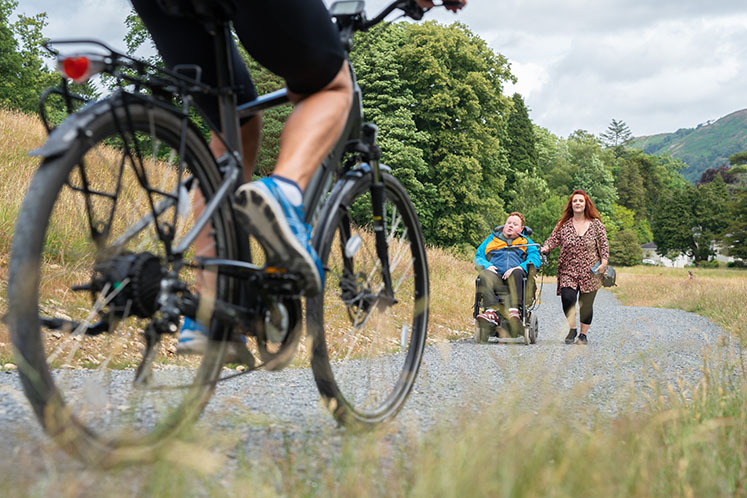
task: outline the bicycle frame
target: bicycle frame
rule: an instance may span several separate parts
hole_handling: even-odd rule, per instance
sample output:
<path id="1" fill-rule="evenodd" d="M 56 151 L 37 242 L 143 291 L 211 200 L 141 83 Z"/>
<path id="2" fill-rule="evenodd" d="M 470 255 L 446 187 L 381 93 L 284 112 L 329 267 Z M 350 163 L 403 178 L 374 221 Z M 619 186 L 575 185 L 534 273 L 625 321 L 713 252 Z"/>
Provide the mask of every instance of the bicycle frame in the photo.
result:
<path id="1" fill-rule="evenodd" d="M 283 89 L 264 95 L 238 106 L 234 91 L 234 71 L 230 55 L 232 36 L 230 22 L 218 20 L 211 25 L 218 71 L 216 88 L 200 81 L 201 68 L 188 66 L 166 70 L 122 54 L 95 40 L 69 40 L 45 43 L 45 47 L 54 54 L 59 53 L 50 46 L 56 43 L 91 43 L 108 50 L 108 55 L 94 54 L 93 61 L 101 72 L 112 74 L 121 82 L 135 85 L 135 93 L 123 89 L 103 101 L 106 105 L 93 107 L 95 113 L 108 112 L 121 105 L 126 110 L 128 99 L 137 99 L 178 113 L 183 123 L 182 136 L 186 136 L 190 109 L 194 108 L 205 118 L 214 136 L 222 142 L 227 152 L 216 161 L 223 178 L 216 191 L 193 223 L 192 228 L 179 240 L 164 240 L 169 258 L 176 270 L 185 264 L 184 255 L 223 203 L 232 201 L 233 192 L 243 183 L 242 148 L 239 120 L 290 102 L 287 90 Z M 344 188 L 344 183 L 366 174 L 372 174 L 371 196 L 376 252 L 380 260 L 385 295 L 392 300 L 394 295 L 388 260 L 384 206 L 384 188 L 380 170 L 391 171 L 388 167 L 379 163 L 381 153 L 376 143 L 376 125 L 362 123 L 362 93 L 348 58 L 353 90 L 351 109 L 340 138 L 314 173 L 303 195 L 305 222 L 312 226 L 323 216 L 325 203 Z M 73 113 L 72 100 L 88 101 L 69 93 L 64 79 L 61 89 L 49 89 L 41 98 L 40 113 L 50 134 L 48 141 L 31 154 L 46 157 L 64 152 L 92 116 L 86 109 Z M 263 282 L 271 283 L 273 294 L 299 297 L 293 286 L 294 276 L 280 277 L 266 274 L 263 267 L 251 263 L 247 235 L 238 224 L 241 259 L 231 260 L 206 257 L 195 260 L 198 268 L 212 267 L 254 284 L 245 291 L 252 295 L 265 292 Z M 424 13 L 408 0 L 399 0 L 390 5 L 372 20 L 366 21 L 365 17 L 338 19 L 341 39 L 347 55 L 352 48 L 352 38 L 355 31 L 366 30 L 379 22 L 395 8 L 402 8 L 408 16 L 418 19 Z M 124 246 L 170 206 L 177 204 L 192 179 L 190 175 L 181 179 L 176 191 L 171 193 L 157 192 L 167 197 L 157 204 L 151 203 L 151 211 L 114 242 L 114 246 Z M 44 100 L 53 93 L 62 94 L 71 116 L 56 129 L 50 130 L 44 111 Z M 199 108 L 193 105 L 191 95 L 196 92 L 210 93 L 218 98 L 220 124 L 211 122 Z M 138 93 L 143 87 L 183 97 L 182 109 L 175 108 L 168 100 Z M 357 153 L 356 159 L 342 162 L 346 153 Z M 191 316 L 190 310 L 195 303 L 185 303 L 185 315 Z M 136 70 L 137 76 L 122 72 L 121 68 Z M 195 77 L 185 76 L 186 69 L 195 71 Z M 317 243 L 318 235 L 315 230 L 312 242 Z M 136 158 L 127 151 L 134 165 Z M 236 321 L 229 314 L 223 318 Z M 221 316 L 220 306 L 214 310 Z M 332 185 L 337 176 L 337 187 Z"/>
<path id="2" fill-rule="evenodd" d="M 364 154 L 375 178 L 372 194 L 374 203 L 374 223 L 379 226 L 383 225 L 383 185 L 380 180 L 380 152 L 375 144 L 376 136 L 376 126 L 362 124 L 362 93 L 356 79 L 354 69 L 348 59 L 348 63 L 353 85 L 353 95 L 351 109 L 341 136 L 328 155 L 316 170 L 303 194 L 303 203 L 305 207 L 305 222 L 314 226 L 320 215 L 335 174 L 340 172 L 343 155 L 351 150 Z M 286 88 L 259 97 L 237 107 L 233 92 L 220 92 L 219 105 L 222 128 L 226 131 L 223 137 L 216 134 L 223 142 L 233 159 L 233 170 L 195 224 L 195 228 L 178 245 L 175 252 L 181 254 L 192 242 L 217 207 L 232 191 L 223 188 L 232 181 L 237 189 L 239 184 L 234 181 L 241 178 L 241 144 L 239 120 L 257 115 L 262 111 L 288 103 L 289 99 Z M 231 88 L 234 75 L 228 52 L 232 36 L 229 23 L 221 23 L 221 29 L 215 31 L 215 46 L 216 60 L 225 62 L 219 65 L 219 88 Z M 387 261 L 387 250 L 382 231 L 377 229 L 377 252 L 383 261 Z M 392 294 L 388 266 L 383 264 L 387 291 Z M 342 36 L 352 36 L 352 28 L 347 32 L 343 32 Z"/>

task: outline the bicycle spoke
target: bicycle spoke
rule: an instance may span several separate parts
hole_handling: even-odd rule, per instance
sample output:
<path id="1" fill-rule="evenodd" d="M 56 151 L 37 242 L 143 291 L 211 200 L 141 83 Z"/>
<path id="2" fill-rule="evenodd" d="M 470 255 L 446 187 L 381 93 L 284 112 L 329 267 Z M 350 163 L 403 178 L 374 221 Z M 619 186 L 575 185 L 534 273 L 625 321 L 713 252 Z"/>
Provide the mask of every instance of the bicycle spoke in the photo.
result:
<path id="1" fill-rule="evenodd" d="M 204 291 L 226 302 L 233 299 L 235 283 L 215 271 L 198 269 L 189 259 L 201 256 L 238 260 L 238 247 L 228 205 L 218 205 L 207 220 L 197 242 L 185 247 L 185 260 L 171 253 L 171 244 L 191 232 L 205 199 L 211 199 L 223 181 L 208 148 L 197 134 L 191 134 L 187 144 L 178 143 L 183 131 L 182 122 L 166 111 L 133 106 L 130 118 L 112 116 L 122 109 L 100 114 L 89 125 L 90 135 L 73 143 L 69 152 L 48 160 L 33 179 L 40 199 L 18 217 L 31 219 L 23 247 L 29 247 L 29 258 L 14 248 L 12 259 L 15 268 L 33 268 L 29 279 L 40 283 L 35 292 L 14 301 L 24 321 L 23 331 L 37 338 L 21 346 L 42 345 L 43 355 L 23 353 L 31 360 L 30 370 L 41 372 L 28 381 L 44 396 L 31 399 L 38 413 L 54 418 L 54 424 L 45 418 L 44 423 L 62 425 L 77 444 L 95 451 L 142 444 L 174 430 L 186 417 L 194 416 L 207 400 L 220 373 L 219 341 L 207 342 L 207 355 L 176 355 L 176 330 L 182 324 L 178 313 L 165 313 L 159 300 L 167 274 L 186 296 Z M 51 328 L 70 323 L 75 330 L 38 330 L 39 321 Z M 16 296 L 27 288 L 15 284 L 13 291 Z"/>

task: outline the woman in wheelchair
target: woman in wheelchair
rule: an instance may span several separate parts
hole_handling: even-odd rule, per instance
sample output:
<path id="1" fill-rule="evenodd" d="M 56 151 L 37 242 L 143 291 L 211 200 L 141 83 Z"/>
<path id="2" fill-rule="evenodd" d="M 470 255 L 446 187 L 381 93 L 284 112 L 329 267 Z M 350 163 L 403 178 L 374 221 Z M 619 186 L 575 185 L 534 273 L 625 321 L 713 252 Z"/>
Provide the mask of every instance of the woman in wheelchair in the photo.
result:
<path id="1" fill-rule="evenodd" d="M 527 236 L 531 234 L 531 229 L 526 228 L 524 216 L 518 212 L 511 212 L 504 225 L 498 227 L 482 243 L 477 250 L 474 262 L 479 274 L 477 290 L 485 308 L 484 312 L 476 315 L 476 319 L 497 327 L 501 320 L 498 313 L 508 322 L 508 331 L 512 338 L 522 335 L 524 327 L 519 305 L 524 306 L 524 282 L 527 275 L 532 283 L 534 275 L 541 265 L 540 254 L 537 245 Z M 508 305 L 501 299 L 508 294 Z M 527 292 L 527 296 L 534 295 L 533 284 L 531 292 Z"/>

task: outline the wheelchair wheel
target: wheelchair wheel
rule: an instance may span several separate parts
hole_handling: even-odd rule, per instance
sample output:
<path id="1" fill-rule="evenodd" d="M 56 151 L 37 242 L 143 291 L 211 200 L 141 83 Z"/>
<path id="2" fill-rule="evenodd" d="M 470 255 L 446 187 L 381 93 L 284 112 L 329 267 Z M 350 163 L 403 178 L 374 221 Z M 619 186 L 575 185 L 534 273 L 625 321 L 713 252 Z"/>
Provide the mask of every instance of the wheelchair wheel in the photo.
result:
<path id="1" fill-rule="evenodd" d="M 536 315 L 532 315 L 530 319 L 530 323 L 528 329 L 529 340 L 531 344 L 536 344 L 537 339 L 538 335 L 538 320 Z"/>
<path id="2" fill-rule="evenodd" d="M 523 329 L 524 334 L 523 335 L 525 344 L 528 345 L 532 343 L 531 340 L 530 331 L 531 325 L 526 325 Z"/>

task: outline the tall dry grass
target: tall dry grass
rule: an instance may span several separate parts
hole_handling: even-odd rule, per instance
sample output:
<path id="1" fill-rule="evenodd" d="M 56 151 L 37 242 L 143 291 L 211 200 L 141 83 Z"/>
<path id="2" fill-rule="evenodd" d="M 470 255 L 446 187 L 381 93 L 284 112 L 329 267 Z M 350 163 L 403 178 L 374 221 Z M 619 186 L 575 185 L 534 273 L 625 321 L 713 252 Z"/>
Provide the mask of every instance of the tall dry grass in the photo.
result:
<path id="1" fill-rule="evenodd" d="M 6 314 L 6 296 L 7 268 L 9 261 L 9 251 L 16 220 L 23 197 L 38 162 L 36 158 L 28 156 L 28 152 L 43 144 L 46 134 L 38 117 L 12 111 L 0 110 L 0 314 Z M 4 324 L 0 323 L 0 364 L 4 364 L 12 360 L 7 329 Z"/>
<path id="2" fill-rule="evenodd" d="M 623 304 L 630 306 L 644 306 L 680 309 L 698 314 L 712 320 L 743 340 L 747 339 L 747 271 L 736 269 L 701 269 L 652 267 L 640 266 L 631 268 L 623 268 L 618 273 L 618 286 L 613 291 Z"/>
<path id="3" fill-rule="evenodd" d="M 181 439 L 167 443 L 157 464 L 104 471 L 83 468 L 37 434 L 18 434 L 13 455 L 0 461 L 0 496 L 368 496 L 659 497 L 747 496 L 747 381 L 743 365 L 733 358 L 710 358 L 699 384 L 685 387 L 688 397 L 665 389 L 635 400 L 647 408 L 627 411 L 613 418 L 599 413 L 585 413 L 583 425 L 572 408 L 588 393 L 583 389 L 561 396 L 548 389 L 537 413 L 528 414 L 521 411 L 523 392 L 520 385 L 506 386 L 500 397 L 480 411 L 462 410 L 456 406 L 443 406 L 441 425 L 423 436 L 413 426 L 397 432 L 400 421 L 363 435 L 327 429 L 304 431 L 244 411 L 222 421 L 210 420 Z M 747 301 L 746 272 L 695 269 L 695 278 L 689 279 L 686 271 L 648 268 L 621 269 L 616 295 L 626 305 L 682 308 L 706 316 L 744 338 L 744 305 Z M 475 272 L 470 261 L 439 249 L 429 249 L 432 298 L 430 336 L 435 342 L 469 336 Z M 18 204 L 35 162 L 22 155 L 40 142 L 43 132 L 27 140 L 16 131 L 6 132 L 9 123 L 32 130 L 35 119 L 0 111 L 0 180 L 15 187 L 0 189 L 0 220 Z M 274 451 L 264 448 L 247 451 L 242 441 L 264 434 L 273 435 Z M 0 240 L 1 271 L 6 272 L 8 231 L 5 225 Z M 477 386 L 468 404 L 483 395 Z"/>

